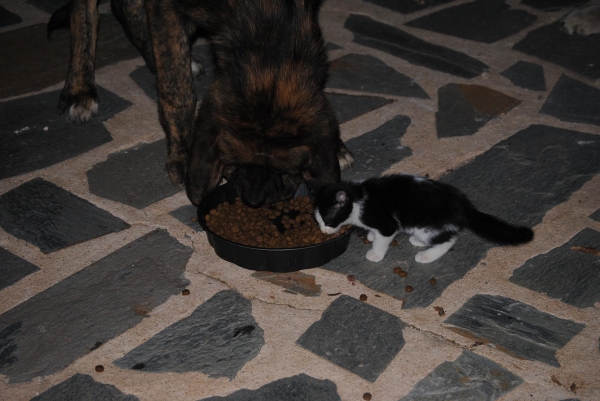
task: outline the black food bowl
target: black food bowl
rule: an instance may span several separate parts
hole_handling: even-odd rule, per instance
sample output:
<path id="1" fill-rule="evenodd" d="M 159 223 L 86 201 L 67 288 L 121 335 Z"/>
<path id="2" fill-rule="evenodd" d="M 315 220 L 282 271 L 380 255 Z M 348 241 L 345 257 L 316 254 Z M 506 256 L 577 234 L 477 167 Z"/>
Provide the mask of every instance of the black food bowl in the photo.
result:
<path id="1" fill-rule="evenodd" d="M 315 245 L 293 248 L 279 248 L 273 249 L 253 247 L 236 243 L 221 237 L 211 231 L 206 225 L 205 216 L 220 204 L 225 202 L 234 203 L 237 196 L 235 189 L 229 185 L 225 184 L 217 188 L 207 196 L 198 208 L 198 221 L 207 234 L 208 240 L 217 255 L 223 259 L 244 268 L 257 271 L 284 272 L 289 272 L 322 266 L 345 252 L 348 246 L 352 230 L 349 230 L 343 234 L 332 239 Z"/>

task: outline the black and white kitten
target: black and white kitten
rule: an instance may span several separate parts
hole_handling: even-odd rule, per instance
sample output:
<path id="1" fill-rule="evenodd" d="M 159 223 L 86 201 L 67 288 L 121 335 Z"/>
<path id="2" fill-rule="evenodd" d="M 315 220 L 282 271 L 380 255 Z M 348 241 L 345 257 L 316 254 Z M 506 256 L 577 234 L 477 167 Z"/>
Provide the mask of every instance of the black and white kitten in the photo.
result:
<path id="1" fill-rule="evenodd" d="M 333 184 L 323 184 L 311 182 L 311 186 L 316 192 L 315 217 L 323 233 L 332 234 L 337 232 L 342 226 L 350 224 L 368 230 L 368 238 L 372 243 L 372 247 L 365 256 L 370 261 L 377 262 L 383 259 L 390 244 L 398 232 L 410 233 L 410 243 L 418 247 L 432 246 L 416 254 L 415 261 L 422 263 L 430 263 L 440 258 L 455 244 L 457 233 L 466 227 L 485 240 L 502 245 L 517 245 L 529 242 L 533 239 L 533 231 L 529 228 L 510 225 L 490 215 L 478 211 L 468 199 L 456 188 L 448 184 L 410 175 L 399 174 L 367 179 L 362 182 L 352 182 L 344 181 Z"/>

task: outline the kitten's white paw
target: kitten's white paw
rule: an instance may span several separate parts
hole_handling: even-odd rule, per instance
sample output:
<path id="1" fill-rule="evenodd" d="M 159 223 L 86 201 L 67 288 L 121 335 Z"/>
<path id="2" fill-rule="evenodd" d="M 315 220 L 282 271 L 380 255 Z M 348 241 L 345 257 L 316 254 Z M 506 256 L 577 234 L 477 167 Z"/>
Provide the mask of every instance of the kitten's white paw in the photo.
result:
<path id="1" fill-rule="evenodd" d="M 378 262 L 382 260 L 384 256 L 384 254 L 380 254 L 372 249 L 368 251 L 366 255 L 367 260 L 374 262 Z"/>
<path id="2" fill-rule="evenodd" d="M 369 231 L 367 235 L 367 239 L 371 242 L 373 242 L 375 237 L 374 233 L 371 231 Z"/>
<path id="3" fill-rule="evenodd" d="M 421 241 L 413 235 L 412 234 L 409 238 L 409 242 L 414 246 L 417 247 L 423 247 L 427 245 Z"/>
<path id="4" fill-rule="evenodd" d="M 419 262 L 420 263 L 430 263 L 440 258 L 442 255 L 439 254 L 436 249 L 430 248 L 430 249 L 423 251 L 418 252 L 415 257 L 415 261 Z"/>

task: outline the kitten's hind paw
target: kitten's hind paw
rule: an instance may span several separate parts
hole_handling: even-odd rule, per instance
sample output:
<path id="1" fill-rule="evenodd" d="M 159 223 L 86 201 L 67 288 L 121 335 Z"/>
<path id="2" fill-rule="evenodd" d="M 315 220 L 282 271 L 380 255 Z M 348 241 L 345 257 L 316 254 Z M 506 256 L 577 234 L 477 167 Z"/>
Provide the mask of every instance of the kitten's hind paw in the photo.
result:
<path id="1" fill-rule="evenodd" d="M 417 238 L 413 235 L 412 235 L 409 237 L 409 241 L 413 246 L 418 247 L 423 247 L 428 245 L 424 243 Z"/>
<path id="2" fill-rule="evenodd" d="M 377 252 L 372 249 L 368 251 L 366 255 L 366 259 L 373 262 L 377 262 L 381 261 L 384 258 L 385 254 L 382 254 Z"/>
<path id="3" fill-rule="evenodd" d="M 375 237 L 374 233 L 371 231 L 370 230 L 367 234 L 367 240 L 371 242 L 373 242 Z"/>

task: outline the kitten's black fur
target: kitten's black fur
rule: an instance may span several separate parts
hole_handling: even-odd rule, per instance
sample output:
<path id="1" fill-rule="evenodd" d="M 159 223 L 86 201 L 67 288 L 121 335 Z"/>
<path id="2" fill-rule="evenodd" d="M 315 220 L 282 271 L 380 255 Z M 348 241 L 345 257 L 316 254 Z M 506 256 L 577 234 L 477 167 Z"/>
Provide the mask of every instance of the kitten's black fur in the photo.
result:
<path id="1" fill-rule="evenodd" d="M 367 259 L 376 262 L 383 259 L 390 243 L 398 232 L 405 232 L 411 234 L 410 241 L 414 246 L 433 246 L 417 254 L 415 260 L 422 263 L 428 263 L 438 259 L 452 247 L 460 230 L 467 228 L 486 240 L 501 245 L 517 245 L 529 242 L 533 239 L 533 232 L 530 228 L 511 225 L 492 216 L 478 211 L 462 192 L 453 186 L 439 182 L 410 175 L 400 174 L 368 179 L 362 183 L 345 181 L 326 185 L 311 183 L 317 194 L 315 216 L 323 233 L 336 233 L 342 225 L 351 224 L 369 230 L 368 239 L 374 242 L 372 248 L 367 254 Z"/>

